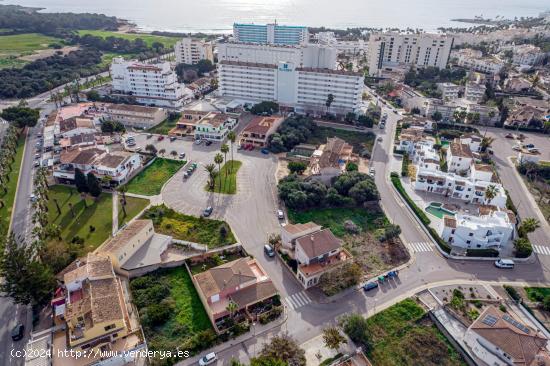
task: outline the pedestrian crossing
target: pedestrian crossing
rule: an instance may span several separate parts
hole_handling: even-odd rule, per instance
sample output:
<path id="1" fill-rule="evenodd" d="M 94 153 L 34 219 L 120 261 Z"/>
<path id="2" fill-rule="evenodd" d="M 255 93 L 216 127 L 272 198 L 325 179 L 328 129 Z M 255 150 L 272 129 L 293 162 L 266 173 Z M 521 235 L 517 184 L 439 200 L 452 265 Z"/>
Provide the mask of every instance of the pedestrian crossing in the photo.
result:
<path id="1" fill-rule="evenodd" d="M 415 243 L 409 243 L 409 245 L 413 252 L 429 252 L 433 250 L 433 248 L 431 244 L 426 242 L 417 242 Z"/>
<path id="2" fill-rule="evenodd" d="M 303 292 L 296 293 L 284 299 L 290 309 L 294 309 L 294 310 L 302 307 L 312 302 L 312 301 L 304 290 Z"/>
<path id="3" fill-rule="evenodd" d="M 548 247 L 540 245 L 533 245 L 533 251 L 538 254 L 546 255 L 550 255 L 550 247 Z"/>

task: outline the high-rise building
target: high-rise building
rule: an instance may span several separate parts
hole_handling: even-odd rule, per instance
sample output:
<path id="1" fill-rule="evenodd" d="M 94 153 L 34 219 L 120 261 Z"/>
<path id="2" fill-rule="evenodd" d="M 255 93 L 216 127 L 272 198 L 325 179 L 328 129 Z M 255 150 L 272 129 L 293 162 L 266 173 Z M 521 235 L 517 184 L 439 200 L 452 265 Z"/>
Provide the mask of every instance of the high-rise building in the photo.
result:
<path id="1" fill-rule="evenodd" d="M 185 37 L 174 45 L 175 54 L 177 63 L 191 64 L 195 64 L 202 59 L 209 60 L 213 63 L 214 62 L 213 49 L 212 43 L 201 39 L 197 39 L 189 37 Z"/>
<path id="2" fill-rule="evenodd" d="M 112 87 L 115 92 L 121 92 L 125 94 L 132 95 L 138 103 L 157 106 L 161 106 L 173 108 L 178 108 L 183 105 L 184 93 L 183 87 L 178 83 L 176 73 L 170 68 L 170 62 L 163 62 L 152 64 L 145 63 L 134 60 L 127 61 L 121 57 L 117 57 L 112 60 L 110 70 L 112 81 Z"/>
<path id="3" fill-rule="evenodd" d="M 369 39 L 367 55 L 370 76 L 378 76 L 381 70 L 407 66 L 425 67 L 430 66 L 436 67 L 441 69 L 446 67 L 453 42 L 453 37 L 441 34 L 422 33 L 414 34 L 387 32 L 383 33 L 372 34 Z"/>
<path id="4" fill-rule="evenodd" d="M 309 37 L 308 28 L 303 26 L 291 26 L 279 25 L 275 23 L 262 25 L 256 24 L 247 24 L 235 23 L 233 26 L 233 35 L 236 42 L 267 44 L 290 45 L 304 44 L 308 43 Z"/>
<path id="5" fill-rule="evenodd" d="M 333 47 L 312 44 L 304 45 L 278 45 L 228 42 L 230 43 L 218 43 L 218 61 L 227 61 L 253 63 L 277 65 L 281 61 L 291 62 L 298 67 L 306 67 L 325 68 L 332 69 L 336 67 L 337 51 Z"/>

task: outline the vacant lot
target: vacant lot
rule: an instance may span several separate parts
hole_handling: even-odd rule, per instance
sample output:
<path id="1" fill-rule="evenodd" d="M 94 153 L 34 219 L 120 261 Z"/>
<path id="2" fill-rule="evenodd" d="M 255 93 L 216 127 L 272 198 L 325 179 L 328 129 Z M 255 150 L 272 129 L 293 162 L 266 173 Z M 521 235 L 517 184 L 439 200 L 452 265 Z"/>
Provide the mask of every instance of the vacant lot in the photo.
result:
<path id="1" fill-rule="evenodd" d="M 371 337 L 368 355 L 374 365 L 390 366 L 401 365 L 421 365 L 425 366 L 432 365 L 466 365 L 458 353 L 438 330 L 428 316 L 424 309 L 409 298 L 375 315 L 367 320 L 368 326 L 368 333 Z"/>
<path id="2" fill-rule="evenodd" d="M 208 245 L 209 248 L 219 247 L 235 243 L 236 240 L 228 224 L 223 221 L 191 216 L 179 213 L 165 206 L 153 206 L 144 213 L 144 217 L 152 219 L 155 227 L 155 231 L 164 234 L 172 236 L 176 239 L 198 243 Z"/>
<path id="3" fill-rule="evenodd" d="M 149 129 L 148 128 L 148 132 L 155 134 L 169 135 L 168 134 L 170 130 L 171 130 L 175 127 L 177 123 L 180 118 L 180 114 L 178 113 L 179 114 L 174 114 L 156 126 L 153 127 Z"/>
<path id="4" fill-rule="evenodd" d="M 222 166 L 221 171 L 216 177 L 213 192 L 217 193 L 230 194 L 235 194 L 237 191 L 237 173 L 242 164 L 242 162 L 234 160 L 231 160 Z"/>
<path id="5" fill-rule="evenodd" d="M 142 39 L 149 47 L 155 42 L 159 42 L 163 44 L 165 48 L 171 48 L 181 38 L 175 37 L 158 36 L 146 34 L 140 34 L 122 33 L 110 31 L 96 30 L 79 30 L 78 32 L 80 36 L 87 34 L 95 36 L 104 38 L 111 37 L 116 37 L 125 39 L 129 40 Z"/>
<path id="6" fill-rule="evenodd" d="M 150 350 L 174 350 L 178 348 L 194 351 L 207 347 L 216 337 L 206 313 L 189 275 L 184 267 L 179 267 L 166 270 L 159 270 L 142 277 L 137 278 L 131 281 L 130 286 L 134 303 L 138 309 L 142 325 Z"/>
<path id="7" fill-rule="evenodd" d="M 142 195 L 151 196 L 160 194 L 162 187 L 185 163 L 185 161 L 181 161 L 161 158 L 156 158 L 156 160 L 132 179 L 127 185 L 128 192 Z"/>
<path id="8" fill-rule="evenodd" d="M 61 231 L 61 238 L 66 242 L 70 242 L 78 238 L 84 241 L 81 245 L 79 251 L 82 255 L 93 250 L 110 237 L 112 230 L 112 198 L 111 194 L 103 193 L 95 200 L 88 196 L 84 201 L 75 188 L 60 185 L 50 186 L 48 193 L 49 198 L 48 203 L 48 221 L 50 225 L 53 224 L 58 225 Z M 56 201 L 60 211 L 57 210 Z"/>
<path id="9" fill-rule="evenodd" d="M 353 152 L 360 154 L 363 150 L 367 150 L 370 154 L 372 150 L 376 135 L 370 132 L 365 133 L 318 126 L 317 125 L 313 135 L 305 142 L 308 144 L 312 144 L 317 145 L 326 143 L 328 137 L 338 137 L 344 140 L 353 146 Z"/>
<path id="10" fill-rule="evenodd" d="M 148 205 L 150 201 L 146 199 L 139 198 L 126 196 L 126 204 L 123 210 L 120 200 L 119 200 L 118 205 L 118 223 L 119 227 L 128 222 L 134 217 L 138 214 Z M 122 196 L 119 193 L 119 198 Z"/>
<path id="11" fill-rule="evenodd" d="M 0 188 L 0 199 L 2 202 L 2 206 L 0 209 L 0 236 L 3 237 L 7 234 L 10 223 L 15 197 L 21 163 L 22 160 L 25 142 L 25 136 L 23 133 L 17 142 L 15 158 L 11 165 L 11 171 L 8 175 L 9 181 L 5 183 L 5 190 Z"/>
<path id="12" fill-rule="evenodd" d="M 522 175 L 522 178 L 529 191 L 537 203 L 539 208 L 544 216 L 546 217 L 548 222 L 550 222 L 550 199 L 548 196 L 548 192 L 544 191 L 544 189 L 541 190 L 541 187 L 547 187 L 539 183 L 539 185 L 535 182 L 528 179 Z M 546 184 L 550 184 L 550 182 L 546 182 Z"/>
<path id="13" fill-rule="evenodd" d="M 25 65 L 26 61 L 19 59 L 19 57 L 32 54 L 38 51 L 50 48 L 51 44 L 60 42 L 60 39 L 35 33 L 27 33 L 29 34 L 24 34 L 0 36 L 0 68 L 13 67 Z"/>

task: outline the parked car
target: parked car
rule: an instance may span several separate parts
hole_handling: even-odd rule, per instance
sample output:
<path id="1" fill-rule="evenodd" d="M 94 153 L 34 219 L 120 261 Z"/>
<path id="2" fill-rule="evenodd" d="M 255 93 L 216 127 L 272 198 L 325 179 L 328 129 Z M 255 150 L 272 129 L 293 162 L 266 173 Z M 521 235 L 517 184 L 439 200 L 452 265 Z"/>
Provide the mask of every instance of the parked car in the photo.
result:
<path id="1" fill-rule="evenodd" d="M 274 257 L 275 253 L 273 248 L 270 244 L 266 244 L 265 246 L 264 244 L 264 253 L 269 257 Z"/>
<path id="2" fill-rule="evenodd" d="M 206 355 L 199 360 L 199 364 L 200 366 L 204 366 L 209 365 L 217 361 L 217 357 L 215 353 L 213 352 L 211 352 Z"/>
<path id="3" fill-rule="evenodd" d="M 528 151 L 531 153 L 538 153 L 539 151 L 539 149 L 534 147 L 532 148 L 528 148 Z"/>
<path id="4" fill-rule="evenodd" d="M 505 136 L 505 138 L 512 139 L 514 138 L 514 135 L 511 133 L 507 133 Z"/>
<path id="5" fill-rule="evenodd" d="M 39 167 L 40 165 L 40 161 L 36 160 L 35 162 L 34 160 L 34 167 Z"/>
<path id="6" fill-rule="evenodd" d="M 185 152 L 181 152 L 179 155 L 180 160 L 181 159 L 185 158 L 186 155 Z"/>
<path id="7" fill-rule="evenodd" d="M 535 145 L 531 143 L 527 144 L 525 144 L 524 143 L 523 148 L 530 149 L 535 148 Z"/>
<path id="8" fill-rule="evenodd" d="M 195 145 L 201 145 L 203 141 L 199 139 L 195 140 Z"/>
<path id="9" fill-rule="evenodd" d="M 184 171 L 183 178 L 184 180 L 188 178 L 190 175 L 190 173 L 186 171 L 185 173 Z"/>
<path id="10" fill-rule="evenodd" d="M 383 139 L 380 135 L 377 139 L 378 143 L 379 142 L 383 141 Z"/>
<path id="11" fill-rule="evenodd" d="M 254 145 L 253 144 L 249 144 L 247 149 L 250 151 L 253 151 L 254 149 Z"/>
<path id="12" fill-rule="evenodd" d="M 153 135 L 150 133 L 148 134 L 147 134 L 146 138 L 147 136 L 147 140 L 148 139 L 152 138 Z"/>
<path id="13" fill-rule="evenodd" d="M 212 141 L 208 140 L 206 140 L 205 143 L 206 146 L 210 146 L 212 143 Z"/>
<path id="14" fill-rule="evenodd" d="M 278 219 L 284 219 L 284 214 L 283 210 L 278 209 L 280 210 L 277 211 L 277 215 Z"/>
<path id="15" fill-rule="evenodd" d="M 175 136 L 171 136 L 170 138 L 170 142 L 172 142 L 176 140 L 176 137 Z"/>
<path id="16" fill-rule="evenodd" d="M 22 339 L 24 335 L 24 325 L 19 323 L 12 329 L 11 333 L 11 337 L 13 341 L 18 341 Z"/>
<path id="17" fill-rule="evenodd" d="M 377 282 L 367 282 L 363 287 L 364 291 L 369 291 L 378 288 L 378 286 L 379 286 Z"/>
<path id="18" fill-rule="evenodd" d="M 237 144 L 237 150 L 242 150 L 243 149 L 243 145 L 239 144 L 238 146 Z"/>
<path id="19" fill-rule="evenodd" d="M 269 150 L 266 148 L 262 148 L 261 151 L 262 154 L 267 154 L 265 155 L 269 154 Z"/>
<path id="20" fill-rule="evenodd" d="M 506 269 L 510 269 L 514 268 L 514 261 L 509 259 L 497 259 L 499 260 L 495 261 L 495 266 L 499 268 Z"/>
<path id="21" fill-rule="evenodd" d="M 376 176 L 375 175 L 375 170 L 374 168 L 370 168 L 369 171 L 369 175 L 372 177 Z"/>
<path id="22" fill-rule="evenodd" d="M 212 214 L 213 210 L 212 206 L 209 206 L 203 211 L 202 216 L 204 217 L 208 217 Z"/>
<path id="23" fill-rule="evenodd" d="M 382 129 L 386 128 L 385 127 L 385 123 L 383 122 L 382 122 L 379 124 L 379 128 Z"/>
<path id="24" fill-rule="evenodd" d="M 157 139 L 157 141 L 161 141 L 164 140 L 164 136 L 160 135 L 159 135 Z"/>

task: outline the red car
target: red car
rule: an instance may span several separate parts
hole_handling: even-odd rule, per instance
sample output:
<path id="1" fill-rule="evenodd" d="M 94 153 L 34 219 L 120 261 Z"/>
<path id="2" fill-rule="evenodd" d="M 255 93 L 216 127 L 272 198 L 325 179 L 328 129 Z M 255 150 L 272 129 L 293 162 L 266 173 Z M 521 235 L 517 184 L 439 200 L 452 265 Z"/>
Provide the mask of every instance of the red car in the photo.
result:
<path id="1" fill-rule="evenodd" d="M 251 144 L 248 146 L 248 150 L 250 151 L 254 150 L 254 146 L 255 145 Z"/>
<path id="2" fill-rule="evenodd" d="M 165 137 L 161 135 L 159 136 L 158 137 L 157 141 L 162 141 L 164 138 Z"/>

